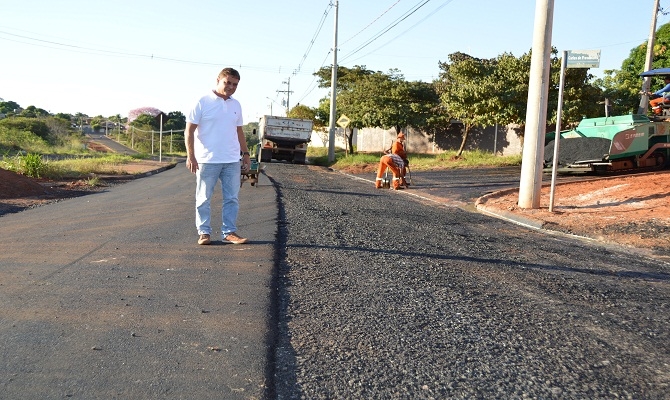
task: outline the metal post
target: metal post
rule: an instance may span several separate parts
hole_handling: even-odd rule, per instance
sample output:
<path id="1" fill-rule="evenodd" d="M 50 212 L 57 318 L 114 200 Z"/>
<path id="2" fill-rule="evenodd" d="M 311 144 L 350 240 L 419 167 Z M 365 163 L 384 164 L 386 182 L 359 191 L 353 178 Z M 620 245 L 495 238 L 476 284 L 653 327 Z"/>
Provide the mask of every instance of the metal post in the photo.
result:
<path id="1" fill-rule="evenodd" d="M 554 0 L 536 0 L 536 8 L 533 41 L 525 131 L 518 205 L 522 208 L 539 208 L 542 179 L 542 172 L 544 149 L 544 143 L 550 74 L 551 39 L 553 26 L 553 20 Z"/>
<path id="2" fill-rule="evenodd" d="M 655 38 L 656 27 L 658 10 L 659 10 L 659 0 L 655 0 L 654 8 L 648 40 L 645 64 L 645 71 L 649 71 L 651 69 L 653 60 L 653 50 Z M 651 77 L 644 77 L 642 88 L 642 93 L 637 114 L 646 115 L 648 108 L 648 93 L 650 90 Z"/>
<path id="3" fill-rule="evenodd" d="M 159 138 L 159 162 L 162 162 L 162 138 L 163 118 L 163 113 L 161 113 L 160 116 Z"/>
<path id="4" fill-rule="evenodd" d="M 335 153 L 334 149 L 335 141 L 336 105 L 337 67 L 338 69 L 337 58 L 337 42 L 338 20 L 338 0 L 335 0 L 334 8 L 335 7 L 334 37 L 333 54 L 333 60 L 331 80 L 330 116 L 329 131 L 329 138 L 328 161 L 333 163 L 335 160 Z"/>
<path id="5" fill-rule="evenodd" d="M 554 199 L 559 151 L 562 113 L 564 83 L 567 64 L 567 51 L 563 51 L 561 66 L 557 115 L 556 130 L 554 142 L 554 150 L 552 170 L 552 175 L 549 208 L 549 212 L 553 212 Z"/>

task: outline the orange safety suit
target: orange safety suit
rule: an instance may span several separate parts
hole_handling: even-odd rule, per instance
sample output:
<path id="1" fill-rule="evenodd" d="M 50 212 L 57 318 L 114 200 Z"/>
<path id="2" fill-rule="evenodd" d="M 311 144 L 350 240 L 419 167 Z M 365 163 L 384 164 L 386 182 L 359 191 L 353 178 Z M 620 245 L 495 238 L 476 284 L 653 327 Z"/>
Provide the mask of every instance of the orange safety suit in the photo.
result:
<path id="1" fill-rule="evenodd" d="M 400 169 L 404 167 L 404 163 L 402 161 L 397 155 L 392 154 L 390 155 L 384 155 L 381 157 L 376 180 L 375 185 L 377 189 L 382 188 L 382 177 L 387 168 L 391 169 L 393 176 L 393 189 L 397 190 L 401 188 L 401 171 Z"/>
<path id="2" fill-rule="evenodd" d="M 662 114 L 662 105 L 666 99 L 665 97 L 661 96 L 661 97 L 654 99 L 650 100 L 650 104 L 655 115 L 660 115 Z"/>
<path id="3" fill-rule="evenodd" d="M 403 162 L 403 166 L 400 171 L 401 173 L 401 184 L 407 186 L 407 183 L 405 179 L 406 174 L 407 158 L 407 154 L 405 150 L 404 145 L 399 139 L 392 144 L 391 153 L 395 154 L 402 158 Z"/>

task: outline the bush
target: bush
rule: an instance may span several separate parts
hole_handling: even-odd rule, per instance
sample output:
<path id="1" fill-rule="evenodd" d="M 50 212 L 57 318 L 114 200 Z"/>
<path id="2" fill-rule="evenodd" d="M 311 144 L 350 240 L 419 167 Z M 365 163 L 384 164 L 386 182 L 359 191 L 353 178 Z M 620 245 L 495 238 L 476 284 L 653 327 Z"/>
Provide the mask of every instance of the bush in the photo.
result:
<path id="1" fill-rule="evenodd" d="M 43 161 L 41 155 L 37 154 L 30 153 L 20 157 L 20 161 L 21 169 L 24 175 L 36 178 L 40 178 L 43 174 L 46 169 L 46 165 Z"/>
<path id="2" fill-rule="evenodd" d="M 45 177 L 44 176 L 47 171 L 47 163 L 43 162 L 42 155 L 31 153 L 25 155 L 19 154 L 13 157 L 3 157 L 0 161 L 0 166 L 4 169 L 35 178 Z"/>
<path id="3" fill-rule="evenodd" d="M 7 118 L 0 120 L 0 127 L 5 127 L 11 130 L 23 131 L 27 131 L 32 133 L 45 140 L 49 140 L 50 129 L 44 121 L 34 118 L 14 117 L 12 118 Z"/>
<path id="4" fill-rule="evenodd" d="M 10 129 L 0 124 L 0 151 L 5 152 L 21 151 L 22 150 L 36 152 L 43 152 L 49 149 L 48 143 L 45 140 L 31 132 L 13 129 Z"/>

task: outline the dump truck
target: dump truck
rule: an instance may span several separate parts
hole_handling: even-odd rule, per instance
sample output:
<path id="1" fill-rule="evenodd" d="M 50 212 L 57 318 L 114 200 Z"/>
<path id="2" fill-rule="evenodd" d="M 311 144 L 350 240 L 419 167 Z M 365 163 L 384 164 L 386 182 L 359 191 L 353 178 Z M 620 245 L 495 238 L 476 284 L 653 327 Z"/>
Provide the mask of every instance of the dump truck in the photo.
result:
<path id="1" fill-rule="evenodd" d="M 302 119 L 264 115 L 259 122 L 259 135 L 258 160 L 261 162 L 270 162 L 273 160 L 283 160 L 301 164 L 305 163 L 308 144 L 311 138 L 313 121 L 308 119 Z"/>
<path id="2" fill-rule="evenodd" d="M 670 111 L 664 110 L 662 115 L 648 115 L 634 114 L 583 119 L 576 128 L 560 132 L 560 136 L 558 164 L 562 167 L 558 172 L 593 172 L 600 173 L 616 171 L 669 167 L 670 163 Z M 545 137 L 545 166 L 553 164 L 555 133 L 548 132 Z M 645 71 L 641 76 L 670 75 L 670 68 Z M 663 107 L 670 109 L 670 104 Z"/>

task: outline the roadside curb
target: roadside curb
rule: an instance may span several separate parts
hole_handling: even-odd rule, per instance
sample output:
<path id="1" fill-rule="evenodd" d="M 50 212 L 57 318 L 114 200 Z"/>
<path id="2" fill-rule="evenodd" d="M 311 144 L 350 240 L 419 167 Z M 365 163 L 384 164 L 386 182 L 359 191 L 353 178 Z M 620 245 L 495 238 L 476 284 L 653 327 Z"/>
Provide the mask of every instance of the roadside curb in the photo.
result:
<path id="1" fill-rule="evenodd" d="M 95 175 L 100 179 L 108 181 L 127 180 L 132 180 L 150 176 L 173 168 L 178 164 L 174 162 L 167 165 L 145 172 L 136 174 L 120 175 Z"/>
<path id="2" fill-rule="evenodd" d="M 536 229 L 543 229 L 545 225 L 545 221 L 540 220 L 528 217 L 521 216 L 515 213 L 486 206 L 485 204 L 488 199 L 505 195 L 516 192 L 518 192 L 519 188 L 511 188 L 502 190 L 487 194 L 478 198 L 475 202 L 475 209 L 481 213 L 509 221 L 517 224 L 522 225 Z"/>

